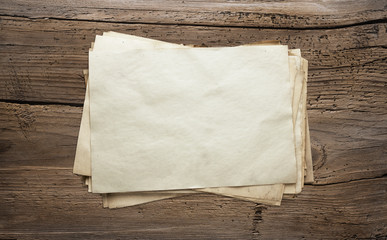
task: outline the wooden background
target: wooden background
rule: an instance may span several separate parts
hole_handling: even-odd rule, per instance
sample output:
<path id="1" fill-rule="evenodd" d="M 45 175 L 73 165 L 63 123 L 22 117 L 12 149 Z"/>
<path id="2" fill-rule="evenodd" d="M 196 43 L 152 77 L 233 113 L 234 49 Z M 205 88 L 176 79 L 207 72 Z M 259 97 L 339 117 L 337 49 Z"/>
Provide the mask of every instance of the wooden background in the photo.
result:
<path id="1" fill-rule="evenodd" d="M 387 43 L 387 1 L 326 1 L 320 3 L 304 0 L 290 2 L 239 0 L 228 1 L 218 0 L 210 2 L 189 0 L 173 1 L 117 1 L 1 0 L 0 7 L 0 239 L 161 239 L 300 239 L 387 239 Z M 156 202 L 129 208 L 114 210 L 102 209 L 100 196 L 88 194 L 79 177 L 71 174 L 85 91 L 82 69 L 87 68 L 88 49 L 95 36 L 104 31 L 117 31 L 171 42 L 212 46 L 231 46 L 263 40 L 279 40 L 293 48 L 301 48 L 305 58 L 309 60 L 308 111 L 310 122 L 315 180 L 314 184 L 305 186 L 303 192 L 296 196 L 287 196 L 280 207 L 261 205 L 208 194 L 203 194 Z"/>

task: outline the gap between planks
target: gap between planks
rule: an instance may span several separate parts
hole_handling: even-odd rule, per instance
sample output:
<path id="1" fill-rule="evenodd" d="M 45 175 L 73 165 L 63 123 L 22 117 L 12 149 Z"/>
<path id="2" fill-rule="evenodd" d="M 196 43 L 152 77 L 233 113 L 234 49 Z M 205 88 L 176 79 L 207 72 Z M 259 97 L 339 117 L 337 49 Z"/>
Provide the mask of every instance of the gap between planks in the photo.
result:
<path id="1" fill-rule="evenodd" d="M 7 17 L 22 18 L 30 20 L 54 20 L 63 21 L 82 22 L 99 23 L 122 24 L 130 25 L 134 24 L 145 25 L 168 26 L 179 26 L 206 27 L 223 28 L 246 29 L 258 29 L 281 30 L 292 30 L 296 31 L 305 30 L 326 30 L 348 28 L 358 26 L 367 25 L 387 23 L 387 18 L 378 19 L 374 20 L 370 20 L 356 23 L 339 25 L 331 26 L 324 26 L 302 27 L 284 27 L 254 26 L 250 26 L 222 24 L 207 24 L 185 23 L 167 23 L 157 22 L 121 21 L 95 20 L 97 19 L 75 19 L 56 17 L 30 17 L 22 15 L 10 14 L 1 14 L 0 17 Z"/>

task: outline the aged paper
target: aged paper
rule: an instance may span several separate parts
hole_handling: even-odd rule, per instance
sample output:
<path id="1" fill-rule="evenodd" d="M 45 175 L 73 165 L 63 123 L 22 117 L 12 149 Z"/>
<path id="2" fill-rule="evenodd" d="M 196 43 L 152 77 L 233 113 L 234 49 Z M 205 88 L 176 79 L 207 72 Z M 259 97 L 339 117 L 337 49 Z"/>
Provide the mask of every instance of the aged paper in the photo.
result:
<path id="1" fill-rule="evenodd" d="M 91 176 L 90 149 L 90 135 L 89 112 L 90 112 L 89 105 L 89 97 L 88 84 L 86 84 L 86 90 L 85 97 L 81 122 L 78 138 L 77 146 L 74 163 L 73 172 L 80 175 L 87 176 Z M 89 78 L 87 76 L 88 74 L 86 69 L 84 72 L 85 79 Z"/>
<path id="2" fill-rule="evenodd" d="M 305 134 L 306 132 L 305 139 L 306 137 L 305 146 L 305 156 L 306 168 L 305 179 L 305 183 L 313 183 L 314 181 L 313 165 L 312 158 L 311 146 L 310 135 L 309 124 L 307 111 L 305 111 L 305 116 L 306 120 L 305 129 L 306 129 Z M 307 83 L 308 73 L 308 61 L 304 59 L 303 60 L 303 66 L 304 78 Z M 305 91 L 305 95 L 307 95 L 307 88 Z"/>
<path id="3" fill-rule="evenodd" d="M 91 147 L 93 192 L 102 193 L 162 190 L 228 186 L 244 186 L 262 184 L 291 183 L 296 181 L 296 166 L 294 157 L 293 130 L 291 114 L 289 76 L 288 61 L 287 46 L 248 46 L 250 47 L 216 48 L 164 49 L 146 50 L 135 50 L 119 53 L 90 51 L 89 76 Z M 196 65 L 200 71 L 191 66 Z M 150 65 L 153 71 L 148 71 Z"/>
<path id="4" fill-rule="evenodd" d="M 122 193 L 103 194 L 104 207 L 113 208 L 118 208 L 137 205 L 160 200 L 172 198 L 180 197 L 192 194 L 192 192 L 183 192 L 176 193 L 176 191 L 164 191 L 162 192 Z M 281 198 L 278 198 L 278 191 L 282 194 L 284 186 L 283 184 L 279 184 L 274 186 L 268 185 L 261 186 L 261 191 L 257 191 L 259 188 L 252 188 L 250 193 L 253 197 L 253 195 L 261 196 L 261 199 L 251 198 L 235 195 L 239 193 L 241 194 L 245 194 L 245 190 L 241 187 L 219 188 L 214 189 L 211 193 L 236 198 L 243 200 L 259 203 L 265 204 L 276 205 L 280 205 L 281 201 Z M 263 191 L 266 194 L 262 194 Z"/>
<path id="5" fill-rule="evenodd" d="M 151 41 L 153 41 L 152 39 Z"/>
<path id="6" fill-rule="evenodd" d="M 293 109 L 297 109 L 296 118 L 293 114 L 293 119 L 295 122 L 294 126 L 295 134 L 296 155 L 297 163 L 297 180 L 296 184 L 289 184 L 285 186 L 284 193 L 289 194 L 295 194 L 301 192 L 304 183 L 305 147 L 305 132 L 304 134 L 305 126 L 305 117 L 306 107 L 305 103 L 306 93 L 306 81 L 305 76 L 302 70 L 305 63 L 302 60 L 302 58 L 295 58 L 298 62 L 297 67 L 296 82 L 300 84 L 295 85 L 294 92 L 295 96 L 300 100 L 294 102 Z"/>
<path id="7" fill-rule="evenodd" d="M 269 204 L 275 205 L 279 205 L 280 203 L 283 190 L 283 184 L 278 185 L 269 185 L 249 187 L 231 188 L 221 188 L 217 189 L 215 188 L 198 190 L 200 191 L 204 191 L 232 197 L 236 197 L 240 199 Z M 131 193 L 117 194 L 113 195 L 111 194 L 104 195 L 104 201 L 107 205 L 107 206 L 112 208 L 117 207 L 124 206 L 125 201 L 127 205 L 134 205 L 144 203 L 148 199 L 152 199 L 152 202 L 159 197 L 160 200 L 167 198 L 165 194 L 159 195 L 161 194 L 153 192 L 151 193 L 144 193 L 146 196 L 142 201 L 139 194 L 135 194 L 133 199 L 129 196 L 133 195 Z M 111 195 L 114 200 L 110 201 L 106 200 L 105 198 L 110 198 Z M 169 197 L 176 197 L 176 193 L 174 193 Z M 153 193 L 155 194 L 153 197 L 149 196 Z M 119 201 L 119 205 L 115 204 Z M 247 196 L 251 196 L 250 198 Z"/>
<path id="8" fill-rule="evenodd" d="M 289 193 L 296 193 L 296 186 L 300 186 L 301 182 L 301 178 L 303 178 L 302 174 L 302 170 L 300 169 L 303 164 L 302 153 L 301 155 L 302 149 L 302 130 L 300 122 L 301 115 L 299 106 L 301 98 L 303 81 L 302 80 L 302 74 L 300 74 L 301 64 L 300 55 L 299 57 L 300 52 L 296 50 L 290 51 L 291 56 L 289 56 L 290 77 L 293 91 L 292 92 L 292 100 L 293 98 L 292 105 L 293 113 L 292 118 L 293 122 L 294 140 L 296 157 L 297 167 L 297 182 L 294 184 L 286 184 L 284 192 Z"/>
<path id="9" fill-rule="evenodd" d="M 188 192 L 187 194 L 183 193 L 178 193 L 170 192 L 166 193 L 143 192 L 139 193 L 129 193 L 131 194 L 124 193 L 120 193 L 104 194 L 103 197 L 103 202 L 104 207 L 113 208 L 119 208 L 137 205 L 156 201 L 188 195 Z"/>

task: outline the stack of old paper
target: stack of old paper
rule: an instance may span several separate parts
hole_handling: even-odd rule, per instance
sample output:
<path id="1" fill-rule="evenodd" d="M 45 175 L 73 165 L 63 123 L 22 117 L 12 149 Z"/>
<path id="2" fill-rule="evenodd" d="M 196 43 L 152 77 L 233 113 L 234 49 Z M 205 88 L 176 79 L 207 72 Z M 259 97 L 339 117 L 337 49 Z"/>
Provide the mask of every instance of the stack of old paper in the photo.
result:
<path id="1" fill-rule="evenodd" d="M 307 61 L 301 57 L 300 49 L 291 49 L 276 42 L 263 42 L 233 47 L 197 47 L 170 43 L 113 32 L 106 32 L 101 36 L 97 36 L 89 54 L 89 69 L 85 71 L 86 93 L 73 173 L 85 176 L 85 182 L 90 192 L 102 194 L 104 207 L 113 208 L 130 206 L 164 199 L 205 192 L 265 204 L 280 205 L 283 194 L 299 194 L 305 182 L 313 182 L 313 176 L 306 101 Z"/>

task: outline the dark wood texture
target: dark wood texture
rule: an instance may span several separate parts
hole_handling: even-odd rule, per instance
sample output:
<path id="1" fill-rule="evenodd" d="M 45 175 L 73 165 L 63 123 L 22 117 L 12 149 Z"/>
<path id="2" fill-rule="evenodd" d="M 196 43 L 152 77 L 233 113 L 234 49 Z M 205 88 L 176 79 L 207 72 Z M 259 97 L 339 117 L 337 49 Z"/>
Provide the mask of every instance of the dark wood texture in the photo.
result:
<path id="1" fill-rule="evenodd" d="M 387 1 L 294 1 L 290 2 L 272 1 L 178 1 L 84 1 L 2 0 L 0 6 L 0 239 L 158 239 L 162 238 L 177 239 L 387 239 Z M 82 69 L 87 68 L 87 51 L 95 36 L 104 31 L 116 31 L 173 42 L 211 46 L 231 46 L 263 40 L 279 40 L 293 48 L 301 48 L 303 54 L 309 61 L 308 101 L 315 179 L 313 185 L 307 185 L 302 193 L 296 196 L 286 196 L 280 207 L 266 206 L 208 194 L 203 194 L 161 201 L 118 210 L 102 209 L 100 196 L 87 193 L 79 177 L 71 174 L 85 91 Z"/>

